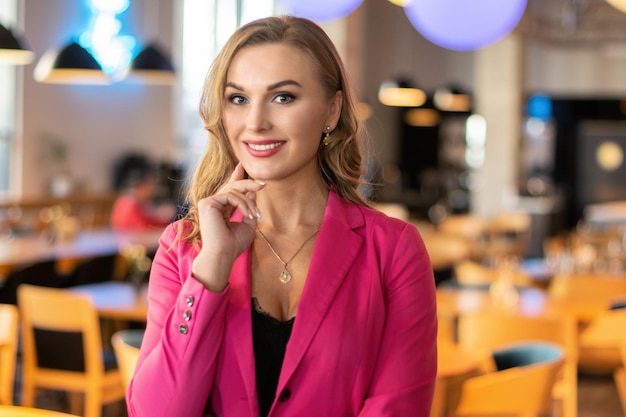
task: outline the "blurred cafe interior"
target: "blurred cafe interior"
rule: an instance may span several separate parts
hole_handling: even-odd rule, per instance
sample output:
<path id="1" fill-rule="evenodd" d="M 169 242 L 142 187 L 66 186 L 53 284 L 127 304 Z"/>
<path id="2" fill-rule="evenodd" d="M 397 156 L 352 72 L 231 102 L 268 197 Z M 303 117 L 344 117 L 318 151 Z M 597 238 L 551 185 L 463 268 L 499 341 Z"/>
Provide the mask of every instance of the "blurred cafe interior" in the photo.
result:
<path id="1" fill-rule="evenodd" d="M 626 302 L 626 0 L 482 0 L 477 2 L 398 0 L 185 0 L 0 0 L 0 416 L 4 407 L 50 409 L 86 416 L 125 415 L 123 397 L 128 367 L 122 333 L 132 331 L 139 343 L 147 312 L 145 298 L 150 266 L 162 227 L 118 230 L 110 222 L 115 201 L 128 190 L 121 186 L 122 166 L 135 174 L 138 161 L 148 166 L 154 181 L 149 203 L 168 221 L 183 213 L 185 183 L 208 142 L 197 112 L 204 77 L 214 56 L 232 31 L 249 20 L 273 14 L 296 13 L 319 22 L 337 45 L 359 95 L 361 117 L 368 133 L 365 191 L 379 210 L 411 222 L 420 230 L 432 261 L 437 286 L 440 359 L 432 417 L 470 415 L 539 414 L 569 417 L 622 415 L 626 414 L 626 318 L 622 310 Z M 68 295 L 88 300 L 100 319 L 95 322 L 102 346 L 98 356 L 117 360 L 118 368 L 99 371 L 104 385 L 86 384 L 86 364 L 54 362 L 91 356 L 79 342 L 76 355 L 63 354 L 76 339 L 37 328 L 37 309 L 30 310 L 30 299 L 42 303 Z M 559 355 L 533 364 L 547 367 L 532 381 L 503 383 L 495 354 L 516 344 L 542 341 L 557 346 Z M 506 396 L 520 391 L 542 399 L 533 410 Z M 55 373 L 38 364 L 48 361 L 63 370 Z M 531 365 L 512 365 L 521 372 Z M 46 294 L 41 287 L 61 293 Z"/>

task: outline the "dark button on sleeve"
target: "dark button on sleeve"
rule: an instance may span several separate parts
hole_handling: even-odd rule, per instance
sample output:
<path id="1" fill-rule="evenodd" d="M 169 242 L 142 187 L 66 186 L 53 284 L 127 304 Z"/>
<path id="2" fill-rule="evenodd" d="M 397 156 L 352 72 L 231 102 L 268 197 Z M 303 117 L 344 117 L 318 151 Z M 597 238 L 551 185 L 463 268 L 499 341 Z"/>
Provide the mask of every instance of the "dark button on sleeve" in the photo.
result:
<path id="1" fill-rule="evenodd" d="M 183 324 L 182 324 L 180 325 L 179 326 L 179 332 L 184 335 L 185 334 L 187 334 L 189 330 L 187 325 Z"/>
<path id="2" fill-rule="evenodd" d="M 185 321 L 189 321 L 191 318 L 191 311 L 187 310 L 183 312 L 183 318 Z"/>
<path id="3" fill-rule="evenodd" d="M 291 391 L 288 389 L 283 389 L 279 395 L 278 399 L 280 402 L 284 402 L 288 400 L 291 396 Z"/>

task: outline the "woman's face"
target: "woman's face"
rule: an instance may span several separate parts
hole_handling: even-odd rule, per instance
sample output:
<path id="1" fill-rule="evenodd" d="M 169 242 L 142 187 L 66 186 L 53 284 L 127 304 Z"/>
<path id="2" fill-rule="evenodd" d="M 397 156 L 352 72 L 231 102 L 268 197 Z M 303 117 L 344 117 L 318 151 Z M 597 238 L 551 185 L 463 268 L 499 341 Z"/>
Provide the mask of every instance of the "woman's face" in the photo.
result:
<path id="1" fill-rule="evenodd" d="M 326 126 L 335 129 L 340 114 L 342 97 L 340 92 L 329 98 L 314 67 L 306 54 L 295 47 L 277 43 L 242 48 L 234 57 L 227 75 L 224 96 L 223 122 L 226 133 L 236 156 L 252 179 L 269 181 L 291 178 L 295 179 L 312 175 L 319 176 L 317 156 L 321 138 Z"/>

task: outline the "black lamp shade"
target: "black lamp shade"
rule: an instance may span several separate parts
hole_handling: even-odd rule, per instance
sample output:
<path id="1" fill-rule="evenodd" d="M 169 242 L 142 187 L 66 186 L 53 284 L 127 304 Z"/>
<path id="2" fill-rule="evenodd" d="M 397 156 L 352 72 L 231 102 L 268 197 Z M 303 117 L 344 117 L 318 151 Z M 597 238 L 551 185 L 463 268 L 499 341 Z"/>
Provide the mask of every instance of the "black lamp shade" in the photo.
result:
<path id="1" fill-rule="evenodd" d="M 102 71 L 102 67 L 90 53 L 76 42 L 72 42 L 59 51 L 48 51 L 39 61 L 35 69 L 35 79 L 40 82 L 48 83 L 71 84 L 109 84 L 108 78 Z"/>
<path id="2" fill-rule="evenodd" d="M 147 46 L 134 58 L 126 75 L 125 80 L 131 82 L 135 82 L 144 84 L 171 85 L 175 83 L 176 79 L 175 71 L 170 59 L 162 51 L 156 43 L 152 43 Z"/>
<path id="3" fill-rule="evenodd" d="M 90 53 L 76 42 L 72 42 L 62 49 L 56 56 L 53 62 L 53 69 L 83 69 L 102 70 L 100 65 Z"/>
<path id="4" fill-rule="evenodd" d="M 24 65 L 30 63 L 34 58 L 34 53 L 26 48 L 23 41 L 17 37 L 14 33 L 2 25 L 0 23 L 0 62 L 3 62 L 20 65 Z"/>
<path id="5" fill-rule="evenodd" d="M 139 53 L 134 59 L 131 66 L 132 70 L 147 70 L 168 71 L 173 72 L 174 70 L 170 60 L 165 55 L 156 44 L 150 44 Z"/>

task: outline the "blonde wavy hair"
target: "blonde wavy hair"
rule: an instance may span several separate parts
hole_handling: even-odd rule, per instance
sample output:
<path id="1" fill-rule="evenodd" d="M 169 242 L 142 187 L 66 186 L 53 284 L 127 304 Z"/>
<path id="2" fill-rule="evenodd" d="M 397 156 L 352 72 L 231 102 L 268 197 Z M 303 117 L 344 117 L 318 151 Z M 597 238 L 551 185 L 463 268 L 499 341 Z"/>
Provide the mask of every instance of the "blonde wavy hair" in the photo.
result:
<path id="1" fill-rule="evenodd" d="M 321 136 L 318 156 L 320 173 L 325 181 L 339 195 L 357 204 L 369 205 L 368 201 L 359 191 L 364 173 L 361 141 L 365 136 L 357 116 L 355 97 L 350 87 L 344 66 L 338 53 L 329 37 L 318 25 L 307 19 L 290 16 L 274 16 L 253 21 L 239 28 L 230 38 L 215 59 L 207 75 L 200 103 L 200 114 L 210 135 L 209 145 L 196 170 L 188 191 L 187 199 L 190 208 L 185 218 L 192 225 L 185 227 L 183 239 L 192 242 L 198 242 L 200 238 L 197 207 L 198 201 L 215 193 L 227 182 L 237 162 L 222 123 L 226 77 L 233 58 L 238 51 L 245 47 L 279 43 L 294 47 L 306 53 L 317 70 L 328 97 L 334 96 L 337 91 L 342 91 L 343 101 L 340 117 L 328 146 L 323 146 Z"/>

